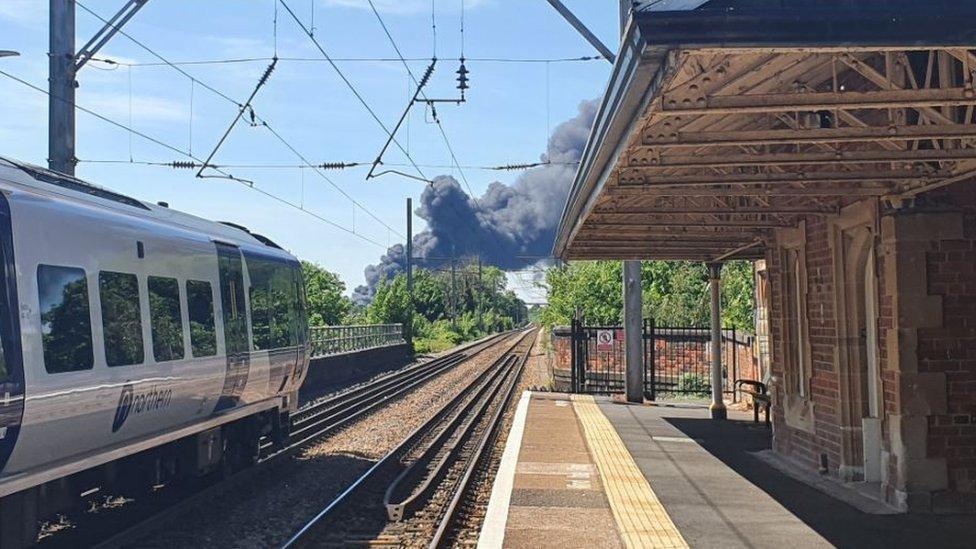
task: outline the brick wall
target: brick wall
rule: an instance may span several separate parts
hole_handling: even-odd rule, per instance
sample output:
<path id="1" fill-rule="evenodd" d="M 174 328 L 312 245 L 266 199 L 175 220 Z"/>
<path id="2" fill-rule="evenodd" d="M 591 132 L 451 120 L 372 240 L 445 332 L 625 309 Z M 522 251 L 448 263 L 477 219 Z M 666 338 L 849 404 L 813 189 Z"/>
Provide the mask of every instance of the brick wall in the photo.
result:
<path id="1" fill-rule="evenodd" d="M 808 330 L 811 354 L 810 391 L 809 397 L 813 404 L 813 432 L 792 426 L 786 421 L 785 408 L 786 374 L 784 367 L 788 351 L 784 337 L 786 308 L 782 258 L 775 248 L 767 255 L 772 291 L 771 307 L 772 369 L 777 383 L 776 393 L 774 445 L 775 450 L 811 468 L 819 468 L 821 452 L 827 454 L 829 468 L 835 475 L 840 461 L 839 407 L 839 383 L 835 361 L 836 322 L 833 303 L 834 286 L 831 251 L 826 218 L 822 216 L 807 216 L 805 220 L 805 257 L 806 261 Z"/>
<path id="2" fill-rule="evenodd" d="M 905 242 L 896 239 L 881 247 L 880 235 L 875 245 L 878 286 L 878 355 L 882 388 L 882 440 L 885 498 L 918 511 L 955 512 L 976 512 L 976 189 L 970 183 L 928 194 L 907 210 L 882 214 L 906 217 L 912 227 L 925 227 L 925 232 L 907 230 Z M 811 360 L 810 395 L 812 422 L 806 424 L 786 404 L 796 404 L 799 396 L 786 397 L 790 351 L 784 340 L 787 322 L 781 248 L 770 247 L 767 257 L 771 288 L 770 317 L 772 368 L 775 381 L 774 450 L 814 470 L 819 467 L 821 454 L 826 454 L 829 473 L 846 478 L 840 464 L 856 467 L 863 459 L 859 430 L 847 432 L 840 427 L 847 416 L 855 426 L 860 425 L 860 409 L 847 400 L 846 383 L 852 383 L 850 392 L 858 389 L 849 378 L 841 379 L 839 321 L 835 307 L 836 284 L 830 225 L 826 217 L 806 216 L 804 240 L 807 282 L 806 301 Z M 914 294 L 901 294 L 901 311 L 897 311 L 893 293 L 896 279 L 911 285 L 920 267 L 924 267 L 924 286 Z M 919 325 L 914 321 L 922 312 L 914 309 L 929 296 L 941 296 L 935 319 Z M 935 471 L 943 459 L 949 483 L 940 485 Z M 919 452 L 933 463 L 899 462 L 906 455 L 917 456 Z M 919 417 L 927 431 L 918 433 L 905 422 Z M 903 259 L 922 245 L 924 262 Z M 900 440 L 902 446 L 893 448 L 892 440 Z M 962 233 L 955 229 L 962 219 Z M 933 384 L 944 376 L 945 384 Z"/>
<path id="3" fill-rule="evenodd" d="M 946 459 L 948 474 L 948 494 L 937 495 L 933 504 L 976 513 L 976 213 L 969 213 L 963 217 L 963 239 L 937 241 L 926 255 L 926 277 L 929 295 L 942 295 L 943 327 L 919 329 L 917 350 L 919 372 L 940 373 L 946 375 L 947 413 L 928 416 L 928 456 Z M 976 205 L 976 194 L 968 187 L 947 191 L 946 198 L 956 203 Z"/>
<path id="4" fill-rule="evenodd" d="M 878 323 L 880 347 L 878 350 L 883 394 L 883 415 L 886 419 L 891 414 L 899 414 L 901 409 L 899 383 L 899 372 L 889 366 L 889 346 L 898 343 L 890 340 L 893 336 L 892 330 L 895 326 L 894 305 L 889 286 L 893 282 L 886 280 L 887 262 L 893 259 L 881 252 L 877 258 L 878 290 L 879 295 L 878 310 Z M 882 422 L 882 432 L 883 450 L 888 453 L 888 466 L 883 475 L 890 480 L 884 487 L 884 498 L 890 502 L 896 501 L 894 480 L 898 478 L 899 472 L 898 456 L 892 452 L 891 441 L 891 424 L 887 419 Z"/>

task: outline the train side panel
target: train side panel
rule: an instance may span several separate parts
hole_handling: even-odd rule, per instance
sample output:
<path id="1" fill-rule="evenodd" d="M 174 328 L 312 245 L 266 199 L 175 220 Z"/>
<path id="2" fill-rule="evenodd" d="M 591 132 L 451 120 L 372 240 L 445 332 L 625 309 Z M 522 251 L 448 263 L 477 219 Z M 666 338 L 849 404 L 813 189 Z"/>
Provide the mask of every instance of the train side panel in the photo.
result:
<path id="1" fill-rule="evenodd" d="M 187 280 L 207 282 L 217 296 L 216 261 L 207 244 L 155 227 L 151 233 L 123 216 L 110 215 L 83 205 L 60 203 L 29 195 L 15 196 L 11 201 L 15 247 L 18 253 L 18 280 L 27 393 L 20 437 L 3 474 L 14 474 L 51 462 L 96 451 L 141 436 L 173 428 L 212 414 L 223 379 L 224 362 L 218 300 L 214 296 L 216 343 L 212 356 L 156 362 L 154 355 L 147 283 L 149 276 L 177 279 L 184 294 Z M 38 270 L 52 267 L 83 270 L 89 299 L 91 340 L 91 364 L 45 364 Z M 135 274 L 138 284 L 141 354 L 134 364 L 123 364 L 104 343 L 103 302 L 106 298 L 100 290 L 100 273 Z M 144 258 L 138 258 L 137 242 L 142 242 Z M 184 349 L 190 334 L 184 329 Z M 51 366 L 68 371 L 48 372 Z M 188 311 L 180 312 L 182 326 Z"/>

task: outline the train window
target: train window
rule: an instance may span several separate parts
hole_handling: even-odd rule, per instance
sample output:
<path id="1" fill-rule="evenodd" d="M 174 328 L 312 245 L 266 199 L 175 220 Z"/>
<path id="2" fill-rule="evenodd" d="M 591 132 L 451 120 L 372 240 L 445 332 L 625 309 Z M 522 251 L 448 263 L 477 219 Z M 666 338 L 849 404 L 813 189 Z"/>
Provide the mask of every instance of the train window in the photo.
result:
<path id="1" fill-rule="evenodd" d="M 141 364 L 144 360 L 144 352 L 138 279 L 134 274 L 101 271 L 99 275 L 99 289 L 103 321 L 104 345 L 107 366 L 111 367 Z"/>
<path id="2" fill-rule="evenodd" d="M 274 263 L 246 253 L 246 259 L 250 282 L 250 300 L 252 333 L 255 350 L 266 350 L 274 347 L 272 334 L 273 314 L 272 308 L 276 299 L 271 284 L 274 273 Z"/>
<path id="3" fill-rule="evenodd" d="M 45 368 L 48 373 L 58 373 L 91 369 L 93 365 L 93 352 L 89 298 L 86 275 L 84 269 L 44 265 L 38 265 L 37 274 L 42 340 Z"/>
<path id="4" fill-rule="evenodd" d="M 182 315 L 178 280 L 171 278 L 149 276 L 148 281 L 149 304 L 150 310 L 153 352 L 156 362 L 164 362 L 184 358 L 184 351 Z"/>
<path id="5" fill-rule="evenodd" d="M 253 341 L 256 350 L 262 350 L 287 347 L 296 345 L 298 340 L 298 291 L 291 263 L 281 259 L 245 252 L 245 257 L 250 278 L 250 298 Z"/>
<path id="6" fill-rule="evenodd" d="M 216 339 L 216 334 L 214 322 L 214 304 L 212 288 L 210 282 L 189 280 L 186 284 L 186 288 L 192 352 L 194 357 L 202 357 L 213 356 L 217 354 Z"/>

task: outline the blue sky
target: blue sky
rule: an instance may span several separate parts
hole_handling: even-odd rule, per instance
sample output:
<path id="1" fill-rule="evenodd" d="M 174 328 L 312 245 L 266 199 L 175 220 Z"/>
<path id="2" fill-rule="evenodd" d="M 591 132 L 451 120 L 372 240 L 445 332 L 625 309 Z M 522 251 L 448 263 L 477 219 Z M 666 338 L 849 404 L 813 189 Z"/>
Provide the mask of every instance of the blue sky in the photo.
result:
<path id="1" fill-rule="evenodd" d="M 228 170 L 262 188 L 383 245 L 378 247 L 229 180 L 193 178 L 191 171 L 141 165 L 81 162 L 77 176 L 144 200 L 169 202 L 172 207 L 211 219 L 234 221 L 272 238 L 294 253 L 339 273 L 350 288 L 363 283 L 363 266 L 375 262 L 387 245 L 403 239 L 372 218 L 370 213 L 403 234 L 406 196 L 420 196 L 424 183 L 393 175 L 366 181 L 364 168 L 325 172 L 331 181 L 363 205 L 363 212 L 311 170 L 238 168 Z M 467 105 L 438 107 L 445 130 L 461 165 L 486 166 L 537 161 L 546 146 L 547 129 L 574 115 L 580 101 L 602 95 L 611 66 L 604 61 L 561 63 L 504 63 L 472 60 L 467 63 L 471 80 Z M 92 62 L 79 73 L 78 104 L 200 157 L 206 157 L 236 113 L 236 107 L 188 80 L 170 67 L 125 67 Z M 316 61 L 282 61 L 254 102 L 254 110 L 312 163 L 371 161 L 387 136 L 327 63 Z M 275 0 L 151 0 L 124 30 L 171 61 L 266 57 L 274 55 L 273 20 Z M 468 58 L 572 58 L 596 54 L 544 0 L 466 0 L 465 53 Z M 316 38 L 334 58 L 378 58 L 396 55 L 365 0 L 316 0 L 287 0 L 307 27 L 314 20 Z M 0 49 L 18 50 L 22 57 L 0 59 L 0 69 L 46 89 L 47 78 L 47 0 L 0 0 Z M 43 165 L 47 155 L 47 97 L 0 75 L 0 154 Z M 78 113 L 77 154 L 82 160 L 169 161 L 187 159 L 83 113 Z M 388 127 L 394 126 L 410 95 L 406 73 L 399 61 L 338 62 L 341 69 Z M 374 0 L 406 58 L 430 58 L 433 49 L 430 0 Z M 453 97 L 459 50 L 460 0 L 435 0 L 438 57 L 442 58 L 426 92 L 432 97 Z M 264 129 L 240 124 L 213 161 L 220 164 L 301 164 L 300 160 Z M 245 99 L 268 64 L 264 61 L 184 67 L 187 73 L 239 101 Z M 418 164 L 449 165 L 452 161 L 439 132 L 421 107 L 416 107 L 399 139 Z M 565 2 L 614 50 L 617 42 L 617 3 L 570 0 Z M 277 55 L 321 59 L 321 54 L 286 12 L 278 6 Z M 157 61 L 151 54 L 119 35 L 98 56 L 128 63 Z M 466 169 L 472 189 L 478 195 L 493 181 L 512 182 L 518 173 Z M 77 40 L 79 48 L 102 24 L 79 6 L 77 16 Z M 123 0 L 82 0 L 82 4 L 107 19 L 123 4 Z M 407 158 L 393 147 L 384 161 L 403 164 Z M 457 173 L 448 168 L 422 168 L 427 176 Z M 428 62 L 410 63 L 418 78 Z M 415 217 L 415 231 L 423 230 L 423 221 Z"/>

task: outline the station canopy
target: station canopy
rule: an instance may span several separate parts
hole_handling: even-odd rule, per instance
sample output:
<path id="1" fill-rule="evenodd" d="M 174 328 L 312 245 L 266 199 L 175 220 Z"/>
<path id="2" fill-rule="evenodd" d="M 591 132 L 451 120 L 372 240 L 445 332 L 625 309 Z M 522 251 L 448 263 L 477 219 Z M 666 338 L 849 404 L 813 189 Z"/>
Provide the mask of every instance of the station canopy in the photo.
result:
<path id="1" fill-rule="evenodd" d="M 928 0 L 679 0 L 637 3 L 564 211 L 553 253 L 565 259 L 672 259 L 702 261 L 760 257 L 775 228 L 796 226 L 803 215 L 838 213 L 844 206 L 867 197 L 879 197 L 888 206 L 899 206 L 930 190 L 976 176 L 976 95 L 973 80 L 976 69 L 976 2 Z"/>

